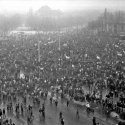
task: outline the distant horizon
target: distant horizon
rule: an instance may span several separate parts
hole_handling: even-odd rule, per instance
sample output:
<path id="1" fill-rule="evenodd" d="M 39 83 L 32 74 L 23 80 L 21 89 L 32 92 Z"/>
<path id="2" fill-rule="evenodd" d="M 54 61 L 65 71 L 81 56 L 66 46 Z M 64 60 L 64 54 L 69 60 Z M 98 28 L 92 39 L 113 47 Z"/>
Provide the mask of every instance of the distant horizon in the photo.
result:
<path id="1" fill-rule="evenodd" d="M 106 1 L 100 0 L 24 0 L 0 0 L 0 13 L 7 14 L 5 13 L 12 14 L 17 13 L 24 14 L 26 13 L 32 8 L 33 11 L 35 11 L 39 9 L 40 7 L 44 6 L 48 6 L 54 10 L 61 10 L 63 12 L 71 12 L 75 11 L 92 10 L 104 10 L 106 7 L 109 10 L 114 10 L 112 11 L 121 10 L 125 11 L 125 6 L 124 8 L 125 2 L 124 0 L 104 0 Z"/>
<path id="2" fill-rule="evenodd" d="M 52 9 L 50 6 L 51 9 L 54 10 L 60 11 L 65 14 L 67 13 L 68 15 L 68 13 L 71 14 L 76 13 L 83 12 L 87 13 L 85 12 L 97 12 L 98 10 L 98 13 L 101 13 L 105 11 L 105 9 L 107 9 L 108 12 L 114 12 L 121 11 L 125 12 L 125 9 L 120 10 L 122 9 L 113 9 L 109 8 L 105 8 L 97 9 L 99 8 L 94 9 L 94 8 L 85 9 L 81 9 L 77 10 L 78 9 L 74 10 L 76 9 L 72 10 L 69 10 L 65 11 L 58 9 Z M 25 12 L 13 11 L 6 11 L 8 10 L 0 11 L 1 16 L 2 15 L 9 15 L 7 16 L 11 15 L 9 16 L 17 14 L 25 15 L 29 13 L 31 9 L 33 11 L 33 13 L 40 9 L 41 7 L 48 6 L 49 7 L 48 5 L 43 5 L 45 6 L 42 6 L 39 8 L 35 10 L 32 9 L 33 8 L 28 8 L 30 9 Z"/>

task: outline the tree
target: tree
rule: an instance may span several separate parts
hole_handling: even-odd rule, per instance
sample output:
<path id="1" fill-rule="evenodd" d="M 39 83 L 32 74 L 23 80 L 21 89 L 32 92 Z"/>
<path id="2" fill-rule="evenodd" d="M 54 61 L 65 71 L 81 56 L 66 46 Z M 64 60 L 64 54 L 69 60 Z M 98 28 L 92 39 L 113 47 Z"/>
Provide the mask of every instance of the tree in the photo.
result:
<path id="1" fill-rule="evenodd" d="M 10 16 L 0 15 L 0 31 L 4 36 L 10 31 L 14 29 L 19 26 L 22 22 L 21 20 L 21 16 L 19 14 L 15 14 L 15 15 L 8 17 Z"/>

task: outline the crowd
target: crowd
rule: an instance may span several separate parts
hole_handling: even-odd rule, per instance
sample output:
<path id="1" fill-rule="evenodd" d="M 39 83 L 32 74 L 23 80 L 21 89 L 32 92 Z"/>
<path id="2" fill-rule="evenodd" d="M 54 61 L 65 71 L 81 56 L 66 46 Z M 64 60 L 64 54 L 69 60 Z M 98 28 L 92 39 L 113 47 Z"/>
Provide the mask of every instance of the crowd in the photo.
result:
<path id="1" fill-rule="evenodd" d="M 15 119 L 20 119 L 20 117 L 25 117 L 28 125 L 31 125 L 33 123 L 34 117 L 33 109 L 36 105 L 39 109 L 39 116 L 40 122 L 42 118 L 45 119 L 45 107 L 43 102 L 42 108 L 39 103 L 35 101 L 37 99 L 32 96 L 27 97 L 25 94 L 21 95 L 17 95 L 16 92 L 14 95 L 10 94 L 11 95 L 7 94 L 8 95 L 1 94 L 1 100 L 0 104 L 1 102 L 0 115 L 0 125 L 15 125 L 14 121 L 12 120 L 14 115 L 17 118 Z M 44 97 L 39 94 L 39 98 L 38 96 L 37 98 L 39 101 L 41 97 L 43 100 L 43 98 Z M 28 102 L 29 100 L 31 103 L 30 105 Z"/>
<path id="2" fill-rule="evenodd" d="M 105 33 L 96 35 L 85 34 L 82 30 L 77 33 L 74 31 L 68 32 L 59 32 L 41 34 L 29 35 L 23 35 L 19 37 L 10 36 L 8 39 L 0 41 L 0 79 L 1 93 L 4 95 L 8 95 L 10 92 L 13 96 L 16 94 L 22 95 L 27 93 L 34 98 L 35 102 L 40 102 L 37 98 L 39 93 L 42 95 L 48 91 L 50 87 L 56 85 L 60 86 L 59 92 L 62 94 L 62 98 L 65 95 L 69 95 L 70 98 L 80 101 L 84 101 L 86 99 L 88 102 L 93 101 L 97 101 L 103 105 L 103 108 L 107 108 L 111 110 L 115 111 L 119 113 L 123 112 L 125 105 L 125 95 L 124 91 L 125 87 L 124 81 L 125 77 L 124 73 L 125 71 L 125 57 L 124 43 L 119 40 L 119 38 Z M 105 100 L 102 97 L 102 90 L 104 89 L 109 90 Z M 85 85 L 87 85 L 91 93 L 85 93 L 82 88 Z M 32 118 L 32 108 L 29 108 L 28 111 L 30 115 L 29 117 Z M 16 107 L 17 117 L 19 110 L 19 106 L 17 103 Z M 117 102 L 113 102 L 114 97 L 120 98 Z M 43 109 L 41 109 L 40 112 L 43 116 L 45 115 Z M 24 103 L 26 100 L 24 95 L 24 97 Z M 12 104 L 10 103 L 8 109 Z M 23 107 L 22 110 L 23 114 Z"/>

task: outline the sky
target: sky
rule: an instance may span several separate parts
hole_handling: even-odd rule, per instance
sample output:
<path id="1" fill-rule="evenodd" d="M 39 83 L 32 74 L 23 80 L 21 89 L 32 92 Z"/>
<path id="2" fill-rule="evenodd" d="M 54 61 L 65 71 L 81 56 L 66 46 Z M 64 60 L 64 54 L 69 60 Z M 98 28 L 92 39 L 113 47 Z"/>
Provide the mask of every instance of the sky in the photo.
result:
<path id="1" fill-rule="evenodd" d="M 125 0 L 0 0 L 0 13 L 4 12 L 8 12 L 12 13 L 14 12 L 23 13 L 28 12 L 28 11 L 31 7 L 34 11 L 39 9 L 41 6 L 45 6 L 46 5 L 53 9 L 59 9 L 63 11 L 68 11 L 90 9 L 103 9 L 105 8 L 110 9 L 125 10 Z"/>

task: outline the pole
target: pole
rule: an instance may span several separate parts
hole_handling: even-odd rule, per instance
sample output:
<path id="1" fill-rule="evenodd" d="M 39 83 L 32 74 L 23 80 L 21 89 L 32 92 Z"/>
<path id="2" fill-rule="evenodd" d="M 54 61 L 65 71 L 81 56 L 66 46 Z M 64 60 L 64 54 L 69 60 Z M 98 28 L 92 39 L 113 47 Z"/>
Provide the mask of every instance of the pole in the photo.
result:
<path id="1" fill-rule="evenodd" d="M 59 31 L 59 52 L 61 50 L 60 41 L 60 28 Z"/>
<path id="2" fill-rule="evenodd" d="M 58 34 L 59 40 L 58 38 L 59 42 L 59 70 L 58 68 L 59 78 L 60 78 L 61 73 L 60 75 L 61 69 L 61 51 L 60 38 L 60 26 L 58 26 L 59 30 L 59 36 Z"/>
<path id="3" fill-rule="evenodd" d="M 38 44 L 38 62 L 40 62 L 40 45 L 41 41 L 39 41 Z"/>

